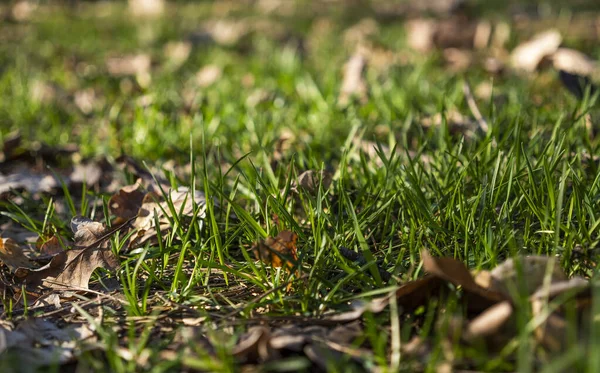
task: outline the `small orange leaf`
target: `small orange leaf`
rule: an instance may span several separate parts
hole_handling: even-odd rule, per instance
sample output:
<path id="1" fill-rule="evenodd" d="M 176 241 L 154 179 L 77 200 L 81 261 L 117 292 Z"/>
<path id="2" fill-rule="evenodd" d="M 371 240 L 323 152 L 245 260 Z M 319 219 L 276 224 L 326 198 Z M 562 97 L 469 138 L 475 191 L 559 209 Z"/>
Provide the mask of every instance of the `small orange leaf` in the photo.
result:
<path id="1" fill-rule="evenodd" d="M 296 246 L 298 235 L 288 230 L 280 232 L 276 237 L 269 237 L 265 240 L 262 240 L 251 247 L 257 259 L 274 267 L 281 267 L 285 264 L 288 269 L 292 269 L 295 266 L 298 259 Z"/>

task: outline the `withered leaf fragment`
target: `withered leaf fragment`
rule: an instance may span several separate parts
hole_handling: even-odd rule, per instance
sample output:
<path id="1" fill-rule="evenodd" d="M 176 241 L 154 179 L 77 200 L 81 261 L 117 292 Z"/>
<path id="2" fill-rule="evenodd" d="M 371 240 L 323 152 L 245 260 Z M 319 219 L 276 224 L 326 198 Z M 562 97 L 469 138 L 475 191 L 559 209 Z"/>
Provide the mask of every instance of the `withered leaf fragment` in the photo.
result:
<path id="1" fill-rule="evenodd" d="M 14 239 L 8 238 L 0 238 L 0 262 L 6 265 L 12 272 L 16 271 L 20 267 L 29 268 L 33 268 L 35 267 L 34 263 L 27 258 L 24 254 L 22 249 Z"/>
<path id="2" fill-rule="evenodd" d="M 285 265 L 288 269 L 293 269 L 296 264 L 298 259 L 296 245 L 298 237 L 296 233 L 286 230 L 281 232 L 275 237 L 269 237 L 265 240 L 262 240 L 253 245 L 252 249 L 257 259 L 274 267 L 281 267 Z"/>
<path id="3" fill-rule="evenodd" d="M 104 268 L 108 270 L 114 270 L 120 264 L 108 246 L 108 240 L 103 240 L 105 230 L 102 224 L 83 217 L 74 217 L 71 222 L 71 227 L 75 234 L 75 243 L 79 248 L 63 251 L 54 256 L 48 264 L 37 269 L 31 269 L 22 267 L 17 269 L 15 275 L 20 278 L 30 287 L 45 286 L 52 289 L 87 289 L 91 275 L 98 268 Z"/>

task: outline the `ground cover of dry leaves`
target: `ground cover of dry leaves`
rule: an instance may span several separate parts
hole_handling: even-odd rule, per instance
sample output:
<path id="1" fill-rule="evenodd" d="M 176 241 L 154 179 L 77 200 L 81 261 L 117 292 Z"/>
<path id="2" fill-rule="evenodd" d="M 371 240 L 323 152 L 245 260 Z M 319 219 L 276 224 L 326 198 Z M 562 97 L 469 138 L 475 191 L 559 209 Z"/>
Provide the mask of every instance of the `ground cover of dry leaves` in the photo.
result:
<path id="1" fill-rule="evenodd" d="M 24 41 L 25 56 L 56 67 L 23 77 L 7 62 L 5 89 L 10 99 L 0 109 L 7 119 L 2 125 L 0 163 L 0 368 L 1 372 L 66 371 L 530 371 L 569 371 L 600 368 L 592 356 L 600 335 L 596 245 L 599 204 L 596 123 L 598 63 L 591 54 L 600 37 L 600 11 L 596 9 L 545 17 L 543 8 L 512 7 L 502 17 L 486 16 L 476 1 L 351 2 L 301 2 L 285 1 L 216 2 L 196 6 L 152 0 L 130 0 L 128 4 L 45 4 L 21 0 L 1 8 L 3 40 L 12 47 Z M 109 20 L 118 12 L 116 26 L 95 26 L 100 38 L 88 44 L 39 43 L 49 15 Z M 107 34 L 120 28 L 135 30 L 135 48 L 106 48 Z M 510 83 L 514 81 L 529 83 L 525 100 Z M 421 72 L 445 83 L 437 92 Z M 275 44 L 271 62 L 259 59 Z M 429 98 L 436 91 L 439 105 Z"/>

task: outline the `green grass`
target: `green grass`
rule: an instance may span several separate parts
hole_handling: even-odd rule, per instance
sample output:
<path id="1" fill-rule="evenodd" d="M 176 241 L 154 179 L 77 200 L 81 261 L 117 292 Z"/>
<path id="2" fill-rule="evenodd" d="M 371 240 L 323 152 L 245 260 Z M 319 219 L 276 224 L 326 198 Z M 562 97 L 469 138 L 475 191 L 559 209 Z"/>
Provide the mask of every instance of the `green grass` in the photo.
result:
<path id="1" fill-rule="evenodd" d="M 444 68 L 440 53 L 425 55 L 408 52 L 410 63 L 393 65 L 385 71 L 368 68 L 369 101 L 337 105 L 343 64 L 353 50 L 343 44 L 343 32 L 357 16 L 330 13 L 331 27 L 318 29 L 312 17 L 273 17 L 288 35 L 257 31 L 233 46 L 197 45 L 179 69 L 165 68 L 164 43 L 183 39 L 215 11 L 209 3 L 172 5 L 166 17 L 145 25 L 128 18 L 124 4 L 84 4 L 76 10 L 55 9 L 37 13 L 28 24 L 1 23 L 0 33 L 8 35 L 0 46 L 0 125 L 2 136 L 19 129 L 27 147 L 38 140 L 55 146 L 77 143 L 83 157 L 105 156 L 111 162 L 123 153 L 159 166 L 170 160 L 193 167 L 183 179 L 173 175 L 170 182 L 204 191 L 208 202 L 204 219 L 199 207 L 190 222 L 173 218 L 172 229 L 159 244 L 121 253 L 120 290 L 111 294 L 102 323 L 82 308 L 76 309 L 95 326 L 104 353 L 88 350 L 79 359 L 84 370 L 139 371 L 180 371 L 183 366 L 205 371 L 234 371 L 239 369 L 229 352 L 255 317 L 317 317 L 328 309 L 343 309 L 349 301 L 386 294 L 394 284 L 422 276 L 419 251 L 427 247 L 433 255 L 456 257 L 472 269 L 491 269 L 511 256 L 533 254 L 556 256 L 566 273 L 597 279 L 595 266 L 600 225 L 600 176 L 597 160 L 599 141 L 586 130 L 584 112 L 597 122 L 597 99 L 578 102 L 564 89 L 551 69 L 528 76 L 510 73 L 493 77 L 478 67 L 457 74 Z M 394 307 L 380 315 L 365 315 L 361 340 L 372 351 L 365 367 L 389 368 L 389 348 L 407 343 L 414 334 L 431 338 L 433 350 L 425 362 L 396 356 L 391 369 L 432 371 L 448 357 L 444 337 L 452 316 L 465 312 L 456 298 L 443 304 L 432 302 L 409 316 Z M 492 354 L 480 347 L 453 347 L 457 365 L 473 369 L 523 372 L 562 366 L 595 372 L 594 348 L 585 349 L 576 343 L 562 355 L 535 353 L 529 310 L 524 307 L 517 314 L 522 330 L 501 352 Z M 51 226 L 64 234 L 73 213 L 97 218 L 106 215 L 108 195 L 89 190 L 59 213 L 48 198 L 16 204 L 2 201 L 0 223 L 12 218 L 39 234 Z M 422 127 L 424 118 L 456 111 L 471 117 L 462 89 L 466 81 L 472 87 L 492 81 L 494 98 L 476 101 L 490 126 L 489 132 L 463 137 L 444 120 L 440 126 Z M 255 261 L 250 245 L 287 228 L 298 233 L 300 279 Z M 153 56 L 152 81 L 147 87 L 140 86 L 134 77 L 110 77 L 106 72 L 105 57 L 140 52 Z M 202 336 L 180 344 L 193 352 L 163 361 L 160 352 L 173 346 L 173 329 L 180 325 L 160 318 L 204 317 Z M 302 171 L 324 169 L 335 175 L 331 186 L 295 195 L 291 186 Z M 402 25 L 382 23 L 374 42 L 393 50 L 405 50 L 405 32 Z M 220 65 L 224 75 L 212 85 L 201 89 L 193 81 L 196 71 L 208 64 Z M 92 88 L 100 99 L 89 113 L 82 113 L 73 103 L 74 93 Z M 30 92 L 40 80 L 60 87 L 54 98 L 42 103 Z M 271 363 L 264 369 L 293 369 L 307 364 L 301 359 Z M 364 254 L 365 263 L 350 262 L 339 253 L 342 246 Z M 356 138 L 375 143 L 379 150 L 370 156 L 356 145 Z M 383 283 L 376 264 L 394 276 L 390 284 Z M 587 54 L 600 58 L 600 48 L 582 44 Z M 233 18 L 263 19 L 241 9 Z M 209 356 L 202 345 L 212 343 L 217 359 Z M 125 238 L 118 236 L 110 240 L 116 252 Z M 357 369 L 342 359 L 335 369 Z M 556 19 L 564 8 L 554 7 L 549 19 Z M 287 133 L 293 134 L 284 148 L 280 138 Z M 293 281 L 293 292 L 286 291 L 288 281 Z"/>

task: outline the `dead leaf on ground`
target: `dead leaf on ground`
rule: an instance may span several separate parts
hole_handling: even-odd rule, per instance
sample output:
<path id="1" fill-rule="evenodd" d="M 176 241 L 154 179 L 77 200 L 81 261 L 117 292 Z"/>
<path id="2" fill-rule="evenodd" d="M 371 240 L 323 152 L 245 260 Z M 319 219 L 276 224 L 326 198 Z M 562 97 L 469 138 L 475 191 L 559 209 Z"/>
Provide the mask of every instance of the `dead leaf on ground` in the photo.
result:
<path id="1" fill-rule="evenodd" d="M 559 70 L 559 78 L 561 82 L 575 97 L 579 99 L 583 99 L 588 90 L 590 97 L 596 94 L 598 90 L 598 86 L 593 83 L 589 77 L 570 73 L 562 70 Z M 593 126 L 586 123 L 586 127 L 587 127 L 591 130 Z M 586 116 L 586 121 L 590 117 Z"/>
<path id="2" fill-rule="evenodd" d="M 176 69 L 183 65 L 188 59 L 191 53 L 192 48 L 192 44 L 189 42 L 170 42 L 165 45 L 163 49 L 163 52 L 167 60 L 168 67 L 172 69 Z"/>
<path id="3" fill-rule="evenodd" d="M 356 53 L 345 63 L 343 70 L 343 78 L 338 99 L 338 103 L 340 106 L 344 106 L 348 105 L 353 97 L 357 97 L 362 104 L 366 103 L 367 99 L 367 84 L 364 75 L 366 67 L 366 59 L 361 53 Z"/>
<path id="4" fill-rule="evenodd" d="M 119 263 L 117 259 L 111 251 L 107 240 L 101 241 L 106 232 L 103 224 L 79 217 L 74 217 L 71 222 L 71 227 L 75 234 L 75 244 L 81 247 L 63 251 L 54 256 L 48 264 L 37 269 L 21 268 L 17 269 L 15 275 L 22 280 L 29 286 L 36 287 L 42 285 L 49 288 L 62 290 L 71 289 L 79 290 L 88 288 L 89 280 L 93 272 L 98 268 L 104 268 L 110 271 L 116 269 Z"/>
<path id="5" fill-rule="evenodd" d="M 285 266 L 288 270 L 292 270 L 297 265 L 298 258 L 296 245 L 298 237 L 295 233 L 288 230 L 284 230 L 275 237 L 269 237 L 254 244 L 252 249 L 256 258 L 273 267 L 280 267 Z"/>
<path id="6" fill-rule="evenodd" d="M 598 71 L 598 62 L 583 53 L 573 49 L 565 48 L 559 48 L 550 58 L 555 69 L 564 71 L 575 74 L 587 76 L 592 75 Z"/>
<path id="7" fill-rule="evenodd" d="M 160 16 L 164 13 L 165 4 L 165 0 L 128 0 L 129 10 L 132 15 L 136 17 L 143 17 L 152 18 Z"/>
<path id="8" fill-rule="evenodd" d="M 523 70 L 527 72 L 534 72 L 540 63 L 544 58 L 553 54 L 557 51 L 562 41 L 562 37 L 559 31 L 555 30 L 548 30 L 536 35 L 530 40 L 517 46 L 512 52 L 510 58 L 512 66 L 517 69 Z"/>
<path id="9" fill-rule="evenodd" d="M 137 231 L 129 245 L 130 248 L 139 246 L 153 239 L 157 239 L 157 229 L 164 233 L 171 227 L 173 215 L 168 203 L 172 203 L 175 211 L 179 217 L 192 218 L 196 205 L 199 209 L 197 219 L 197 223 L 201 223 L 205 216 L 206 210 L 206 200 L 203 192 L 196 190 L 192 196 L 192 189 L 185 187 L 180 187 L 174 190 L 168 189 L 167 192 L 170 201 L 164 201 L 163 196 L 151 191 L 145 195 L 143 199 L 135 220 L 132 225 Z M 160 225 L 156 228 L 156 221 Z"/>
<path id="10" fill-rule="evenodd" d="M 375 36 L 379 33 L 379 27 L 378 22 L 371 18 L 364 18 L 357 23 L 345 30 L 343 35 L 344 43 L 347 47 L 352 48 L 358 45 L 362 44 L 366 42 L 371 38 Z"/>
<path id="11" fill-rule="evenodd" d="M 195 77 L 197 85 L 203 88 L 210 86 L 219 80 L 222 75 L 222 68 L 216 65 L 212 64 L 211 65 L 207 65 L 201 68 L 197 73 Z"/>
<path id="12" fill-rule="evenodd" d="M 225 19 L 220 20 L 210 21 L 205 24 L 200 31 L 192 34 L 189 39 L 192 43 L 198 44 L 205 43 L 215 43 L 224 46 L 232 46 L 236 44 L 250 32 L 250 27 L 245 21 L 237 21 Z"/>
<path id="13" fill-rule="evenodd" d="M 0 238 L 0 262 L 7 266 L 13 274 L 18 268 L 35 268 L 35 264 L 27 258 L 24 254 L 22 249 L 17 242 L 10 238 Z"/>
<path id="14" fill-rule="evenodd" d="M 464 290 L 468 298 L 467 305 L 470 309 L 482 311 L 491 306 L 506 299 L 505 295 L 493 289 L 485 289 L 481 287 L 476 283 L 471 274 L 463 263 L 453 258 L 436 258 L 430 255 L 428 251 L 424 250 L 421 253 L 424 269 L 429 273 L 436 277 L 449 282 L 457 286 L 461 286 Z"/>
<path id="15" fill-rule="evenodd" d="M 119 220 L 116 224 L 121 223 L 137 215 L 139 210 L 142 205 L 144 197 L 146 193 L 142 190 L 141 179 L 138 179 L 136 183 L 122 188 L 110 198 L 108 204 L 111 214 L 115 215 Z"/>
<path id="16" fill-rule="evenodd" d="M 427 52 L 435 48 L 444 49 L 450 48 L 468 50 L 475 48 L 482 48 L 488 45 L 491 33 L 491 25 L 486 21 L 477 23 L 469 20 L 463 16 L 454 16 L 443 20 L 438 20 L 423 18 L 414 19 L 406 23 L 407 40 L 408 46 L 417 51 L 423 52 Z"/>
<path id="17" fill-rule="evenodd" d="M 81 343 L 87 342 L 94 342 L 92 338 L 94 334 L 87 324 L 72 324 L 66 327 L 60 327 L 53 322 L 39 318 L 31 318 L 19 323 L 16 328 L 10 329 L 4 325 L 0 326 L 0 366 L 15 366 L 15 361 L 25 367 L 31 367 L 31 371 L 37 371 L 44 367 L 54 366 L 72 361 L 81 353 Z"/>
<path id="18" fill-rule="evenodd" d="M 513 305 L 508 301 L 502 301 L 492 306 L 470 321 L 467 325 L 464 334 L 464 338 L 470 342 L 474 342 L 481 338 L 493 338 L 497 341 L 500 337 L 504 337 L 504 342 L 508 341 L 513 334 L 514 336 L 514 330 L 506 331 L 502 332 L 502 330 L 513 313 Z M 496 345 L 500 345 L 500 343 L 496 343 Z"/>
<path id="19" fill-rule="evenodd" d="M 565 281 L 567 278 L 559 265 L 557 258 L 542 256 L 527 256 L 525 257 L 508 259 L 499 265 L 490 272 L 491 278 L 490 290 L 496 291 L 501 293 L 508 297 L 511 297 L 517 294 L 519 289 L 529 295 L 533 294 L 543 283 L 548 273 L 550 283 Z"/>
<path id="20" fill-rule="evenodd" d="M 313 170 L 307 170 L 300 174 L 297 179 L 292 182 L 291 188 L 296 191 L 299 189 L 302 189 L 313 195 L 315 195 L 320 186 L 324 191 L 328 189 L 331 184 L 333 175 L 329 172 L 324 170 L 317 171 Z"/>
<path id="21" fill-rule="evenodd" d="M 36 245 L 40 253 L 45 256 L 53 256 L 65 250 L 68 243 L 58 235 L 54 234 L 49 237 L 40 236 L 37 241 Z"/>

